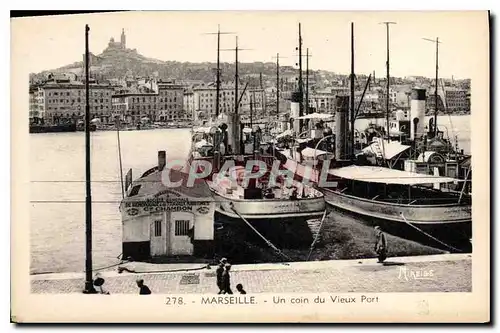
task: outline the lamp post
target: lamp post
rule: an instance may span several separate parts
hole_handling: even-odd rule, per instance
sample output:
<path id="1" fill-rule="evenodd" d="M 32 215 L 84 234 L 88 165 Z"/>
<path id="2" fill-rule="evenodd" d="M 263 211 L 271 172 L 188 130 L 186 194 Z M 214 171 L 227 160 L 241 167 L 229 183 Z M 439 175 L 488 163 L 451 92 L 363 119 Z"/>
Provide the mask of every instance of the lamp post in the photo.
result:
<path id="1" fill-rule="evenodd" d="M 85 27 L 85 73 L 86 77 L 85 86 L 86 97 L 85 110 L 85 133 L 86 179 L 86 211 L 85 215 L 86 227 L 86 249 L 85 272 L 85 288 L 82 293 L 89 294 L 93 294 L 97 293 L 93 285 L 92 272 L 92 230 L 91 181 L 90 147 L 90 117 L 89 94 L 89 45 L 88 41 L 90 28 L 87 24 Z"/>

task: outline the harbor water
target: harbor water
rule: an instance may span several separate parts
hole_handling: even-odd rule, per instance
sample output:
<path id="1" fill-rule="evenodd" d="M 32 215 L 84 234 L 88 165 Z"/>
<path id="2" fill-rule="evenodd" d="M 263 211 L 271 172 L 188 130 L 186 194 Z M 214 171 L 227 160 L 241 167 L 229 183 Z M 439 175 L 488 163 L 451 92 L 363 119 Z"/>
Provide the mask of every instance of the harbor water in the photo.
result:
<path id="1" fill-rule="evenodd" d="M 83 131 L 70 133 L 56 133 L 30 134 L 30 164 L 31 168 L 30 181 L 30 225 L 31 273 L 58 272 L 78 272 L 84 270 L 85 246 L 85 143 Z M 96 268 L 116 264 L 121 253 L 122 226 L 118 208 L 122 197 L 120 182 L 119 164 L 116 131 L 99 131 L 91 133 L 92 157 L 93 261 Z M 168 159 L 186 159 L 190 149 L 190 131 L 185 129 L 164 129 L 160 130 L 127 131 L 120 132 L 123 170 L 132 169 L 134 179 L 157 163 L 157 150 L 166 150 Z M 470 116 L 438 116 L 438 123 L 447 127 L 451 138 L 458 134 L 459 147 L 470 153 Z M 362 131 L 372 119 L 360 119 L 355 126 Z"/>

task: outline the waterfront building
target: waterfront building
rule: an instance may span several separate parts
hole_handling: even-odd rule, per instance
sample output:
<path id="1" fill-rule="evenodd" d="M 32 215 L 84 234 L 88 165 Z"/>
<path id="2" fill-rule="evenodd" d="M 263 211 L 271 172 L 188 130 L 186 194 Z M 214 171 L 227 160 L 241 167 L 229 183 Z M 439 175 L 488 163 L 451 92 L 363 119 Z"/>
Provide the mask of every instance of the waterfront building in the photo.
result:
<path id="1" fill-rule="evenodd" d="M 135 90 L 119 91 L 112 96 L 113 115 L 119 117 L 124 122 L 130 124 L 136 124 L 140 122 L 170 121 L 174 122 L 179 120 L 183 120 L 186 118 L 183 111 L 183 96 L 184 88 L 180 85 L 172 83 L 159 81 L 161 82 L 154 82 L 153 86 L 157 87 L 157 91 L 152 90 L 142 86 L 142 89 Z"/>
<path id="2" fill-rule="evenodd" d="M 315 112 L 322 113 L 335 113 L 335 102 L 336 94 L 330 90 L 323 90 L 322 91 L 318 91 L 309 94 L 309 108 L 314 108 Z"/>
<path id="3" fill-rule="evenodd" d="M 67 123 L 76 123 L 84 118 L 85 110 L 85 86 L 83 82 L 75 80 L 76 76 L 74 77 L 66 75 L 49 75 L 48 80 L 44 83 L 37 87 L 33 87 L 32 105 L 30 109 L 32 116 L 43 119 L 44 123 L 52 124 Z M 92 119 L 98 118 L 102 123 L 108 123 L 112 121 L 111 116 L 111 97 L 113 89 L 109 84 L 101 84 L 94 81 L 90 81 L 90 93 L 89 104 Z"/>
<path id="4" fill-rule="evenodd" d="M 448 112 L 461 111 L 470 111 L 470 93 L 466 90 L 453 87 L 445 87 L 445 96 L 446 108 Z"/>
<path id="5" fill-rule="evenodd" d="M 45 110 L 44 91 L 38 85 L 34 85 L 29 87 L 29 119 L 30 123 L 34 123 L 37 124 L 45 122 Z"/>
<path id="6" fill-rule="evenodd" d="M 183 108 L 186 115 L 186 118 L 190 119 L 194 118 L 195 114 L 195 102 L 194 93 L 192 89 L 186 89 L 184 90 L 183 99 Z"/>
<path id="7" fill-rule="evenodd" d="M 216 102 L 216 86 L 213 82 L 209 84 L 200 86 L 193 88 L 193 95 L 194 113 L 193 120 L 207 119 L 211 117 L 215 116 Z M 239 112 L 242 114 L 249 114 L 250 108 L 250 96 L 253 100 L 253 109 L 256 115 L 263 112 L 266 99 L 264 90 L 259 88 L 247 88 L 246 91 L 244 86 L 238 86 L 241 99 L 239 106 Z M 235 102 L 234 82 L 229 84 L 221 84 L 219 94 L 219 112 L 222 114 L 226 114 L 234 112 Z"/>

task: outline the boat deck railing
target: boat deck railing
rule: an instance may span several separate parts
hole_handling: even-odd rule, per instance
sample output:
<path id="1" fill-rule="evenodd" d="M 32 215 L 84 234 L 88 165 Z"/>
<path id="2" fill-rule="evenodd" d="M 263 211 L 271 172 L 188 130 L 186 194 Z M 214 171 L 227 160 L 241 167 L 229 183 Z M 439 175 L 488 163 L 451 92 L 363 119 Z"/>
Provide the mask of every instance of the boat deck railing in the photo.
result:
<path id="1" fill-rule="evenodd" d="M 459 196 L 454 193 L 434 191 L 433 190 L 425 191 L 417 191 L 410 197 L 403 193 L 378 194 L 374 196 L 370 196 L 365 193 L 354 192 L 347 187 L 344 187 L 343 189 L 335 191 L 339 193 L 358 197 L 365 200 L 383 203 L 404 205 L 411 206 L 447 205 L 459 203 Z M 464 204 L 470 204 L 470 200 L 462 198 L 461 203 Z"/>

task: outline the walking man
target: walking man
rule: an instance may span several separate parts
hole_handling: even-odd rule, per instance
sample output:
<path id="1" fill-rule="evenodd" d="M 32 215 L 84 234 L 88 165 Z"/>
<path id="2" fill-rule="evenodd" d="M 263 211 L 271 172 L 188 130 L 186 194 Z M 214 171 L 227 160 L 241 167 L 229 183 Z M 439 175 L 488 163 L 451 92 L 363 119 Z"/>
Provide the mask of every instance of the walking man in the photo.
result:
<path id="1" fill-rule="evenodd" d="M 227 260 L 226 258 L 222 258 L 220 261 L 218 266 L 216 270 L 217 284 L 219 290 L 218 294 L 223 294 L 224 289 L 223 286 L 223 278 L 224 268 L 227 262 Z"/>
<path id="2" fill-rule="evenodd" d="M 230 270 L 231 266 L 230 264 L 226 264 L 225 267 L 225 269 L 222 276 L 222 279 L 223 293 L 228 294 L 233 294 L 233 293 L 230 287 Z"/>
<path id="3" fill-rule="evenodd" d="M 379 263 L 383 263 L 383 262 L 387 257 L 387 243 L 385 235 L 382 230 L 379 226 L 377 226 L 373 229 L 375 229 L 376 240 L 374 249 L 377 254 Z"/>

